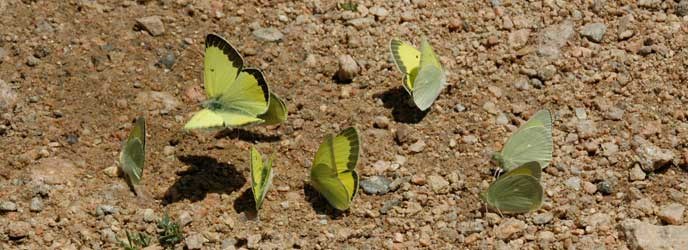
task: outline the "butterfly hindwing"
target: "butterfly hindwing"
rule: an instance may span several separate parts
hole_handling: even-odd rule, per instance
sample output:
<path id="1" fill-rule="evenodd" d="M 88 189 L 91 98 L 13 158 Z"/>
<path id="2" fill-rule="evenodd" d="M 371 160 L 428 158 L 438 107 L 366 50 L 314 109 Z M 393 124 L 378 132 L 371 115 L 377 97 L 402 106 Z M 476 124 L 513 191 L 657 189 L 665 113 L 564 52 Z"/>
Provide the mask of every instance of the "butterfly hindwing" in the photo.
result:
<path id="1" fill-rule="evenodd" d="M 266 194 L 270 186 L 273 175 L 272 168 L 272 159 L 270 159 L 266 162 L 263 162 L 262 156 L 258 150 L 253 146 L 251 149 L 251 167 L 250 165 L 251 173 L 251 185 L 255 203 L 256 205 L 256 210 L 260 209 L 264 200 Z"/>
<path id="2" fill-rule="evenodd" d="M 283 122 L 287 119 L 288 112 L 284 101 L 276 95 L 270 92 L 270 97 L 268 110 L 263 114 L 258 117 L 264 120 L 264 125 L 272 125 L 279 124 Z"/>
<path id="3" fill-rule="evenodd" d="M 508 213 L 524 213 L 538 209 L 542 204 L 544 194 L 542 186 L 539 179 L 541 168 L 537 162 L 530 162 L 511 171 L 499 177 L 495 182 L 491 184 L 487 192 L 486 200 L 490 206 L 497 209 L 501 212 Z"/>
<path id="4" fill-rule="evenodd" d="M 254 69 L 246 69 L 239 73 L 236 79 L 225 92 L 223 92 L 219 98 L 221 108 L 230 111 L 236 111 L 255 117 L 266 112 L 268 108 L 268 104 L 270 97 L 269 89 L 261 71 Z"/>
<path id="5" fill-rule="evenodd" d="M 146 132 L 145 123 L 145 119 L 142 117 L 138 117 L 126 141 L 124 142 L 122 150 L 120 154 L 120 166 L 125 175 L 128 184 L 139 184 L 142 178 L 145 159 L 145 145 L 146 141 L 145 136 Z"/>
<path id="6" fill-rule="evenodd" d="M 311 172 L 311 178 L 313 187 L 321 193 L 328 201 L 331 205 L 340 210 L 347 210 L 351 201 L 357 193 L 359 179 L 355 169 L 360 151 L 360 144 L 358 134 L 355 128 L 347 128 L 336 136 L 328 135 L 317 151 Z"/>

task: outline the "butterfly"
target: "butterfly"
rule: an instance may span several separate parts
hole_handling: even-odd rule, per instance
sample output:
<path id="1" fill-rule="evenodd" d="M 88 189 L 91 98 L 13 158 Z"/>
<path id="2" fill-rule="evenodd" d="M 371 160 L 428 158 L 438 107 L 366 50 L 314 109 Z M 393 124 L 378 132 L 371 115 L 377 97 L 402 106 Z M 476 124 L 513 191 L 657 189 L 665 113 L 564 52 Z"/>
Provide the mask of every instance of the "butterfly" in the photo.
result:
<path id="1" fill-rule="evenodd" d="M 124 141 L 122 149 L 119 156 L 121 170 L 125 173 L 125 179 L 133 192 L 138 195 L 134 186 L 139 184 L 141 180 L 143 172 L 145 157 L 146 136 L 145 121 L 144 117 L 138 117 L 135 122 L 133 127 L 127 139 Z"/>
<path id="2" fill-rule="evenodd" d="M 542 185 L 540 184 L 541 170 L 541 165 L 536 161 L 532 161 L 515 168 L 498 177 L 497 180 L 490 185 L 487 191 L 481 194 L 481 198 L 491 207 L 496 209 L 501 213 L 526 213 L 537 209 L 542 205 L 544 193 Z"/>
<path id="3" fill-rule="evenodd" d="M 272 157 L 266 161 L 263 161 L 263 158 L 260 152 L 254 147 L 252 147 L 250 156 L 251 156 L 250 166 L 251 180 L 252 180 L 251 185 L 252 191 L 254 198 L 257 212 L 260 209 L 264 200 L 266 194 L 271 185 L 273 174 L 272 167 L 273 159 Z"/>
<path id="4" fill-rule="evenodd" d="M 319 193 L 323 195 L 332 206 L 339 210 L 347 210 L 356 194 L 359 186 L 359 177 L 356 171 L 356 167 L 360 152 L 360 143 L 358 133 L 355 128 L 351 127 L 341 131 L 337 136 L 328 135 L 320 146 L 316 154 L 310 174 L 311 184 Z"/>
<path id="5" fill-rule="evenodd" d="M 507 141 L 501 152 L 495 153 L 493 157 L 504 171 L 508 172 L 512 169 L 525 163 L 533 161 L 537 161 L 543 168 L 547 166 L 552 159 L 553 146 L 552 131 L 552 118 L 550 113 L 546 108 L 538 112 L 519 128 Z"/>
<path id="6" fill-rule="evenodd" d="M 446 84 L 446 75 L 438 58 L 427 41 L 424 37 L 421 42 L 420 51 L 411 45 L 396 39 L 392 39 L 390 43 L 390 48 L 395 63 L 400 71 L 404 76 L 402 81 L 402 85 L 407 92 L 411 95 L 416 106 L 423 111 L 427 110 L 437 98 Z"/>
<path id="7" fill-rule="evenodd" d="M 191 129 L 225 127 L 239 127 L 257 124 L 271 125 L 280 123 L 286 120 L 287 112 L 286 105 L 278 96 L 270 92 L 268 85 L 261 71 L 253 68 L 243 68 L 243 59 L 236 49 L 223 38 L 215 34 L 208 34 L 205 43 L 204 78 L 205 90 L 208 100 L 202 103 L 203 109 L 194 114 L 190 120 L 185 124 L 184 129 Z"/>

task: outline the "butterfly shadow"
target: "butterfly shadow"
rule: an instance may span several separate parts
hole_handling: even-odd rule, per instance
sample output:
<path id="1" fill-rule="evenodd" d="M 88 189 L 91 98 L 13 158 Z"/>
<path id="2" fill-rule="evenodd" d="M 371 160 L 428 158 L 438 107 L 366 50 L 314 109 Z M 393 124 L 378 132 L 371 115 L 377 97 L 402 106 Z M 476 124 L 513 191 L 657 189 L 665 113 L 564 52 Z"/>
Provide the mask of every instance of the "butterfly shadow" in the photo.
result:
<path id="1" fill-rule="evenodd" d="M 276 135 L 268 135 L 247 130 L 238 128 L 232 129 L 225 129 L 217 133 L 215 136 L 216 139 L 224 138 L 237 139 L 248 142 L 276 142 L 280 140 L 282 136 Z"/>
<path id="2" fill-rule="evenodd" d="M 234 209 L 237 214 L 245 213 L 247 219 L 252 220 L 256 220 L 259 212 L 255 209 L 256 205 L 253 195 L 252 189 L 248 188 L 234 201 L 233 206 Z"/>
<path id="3" fill-rule="evenodd" d="M 189 200 L 192 202 L 200 201 L 204 199 L 208 193 L 229 194 L 241 188 L 247 181 L 240 172 L 239 173 L 234 165 L 218 161 L 214 158 L 206 156 L 190 155 L 185 156 L 180 156 L 179 160 L 190 166 L 188 169 L 177 173 L 179 177 L 175 183 L 166 191 L 163 201 L 163 205 L 169 204 L 184 200 Z"/>
<path id="4" fill-rule="evenodd" d="M 381 93 L 374 94 L 374 98 L 379 98 L 383 103 L 384 107 L 392 110 L 393 119 L 397 122 L 413 124 L 420 123 L 432 108 L 428 108 L 427 110 L 423 111 L 416 107 L 409 98 L 411 98 L 403 87 L 396 87 Z"/>
<path id="5" fill-rule="evenodd" d="M 319 215 L 325 215 L 329 218 L 333 220 L 337 220 L 343 218 L 344 213 L 345 215 L 348 211 L 343 212 L 338 210 L 331 206 L 325 198 L 319 194 L 319 193 L 314 187 L 307 183 L 304 186 L 304 192 L 306 201 L 310 203 L 314 211 Z"/>

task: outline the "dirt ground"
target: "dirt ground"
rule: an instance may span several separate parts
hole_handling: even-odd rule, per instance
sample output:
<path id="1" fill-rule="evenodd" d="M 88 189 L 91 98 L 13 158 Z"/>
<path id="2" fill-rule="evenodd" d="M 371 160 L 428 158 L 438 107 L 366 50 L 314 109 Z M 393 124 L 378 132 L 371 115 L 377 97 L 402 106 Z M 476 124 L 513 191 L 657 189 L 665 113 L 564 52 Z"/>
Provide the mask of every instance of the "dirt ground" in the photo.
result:
<path id="1" fill-rule="evenodd" d="M 144 232 L 153 237 L 151 249 L 158 249 L 156 222 L 166 211 L 183 225 L 184 238 L 176 249 L 290 249 L 604 249 L 643 248 L 624 225 L 629 220 L 682 230 L 688 194 L 686 163 L 688 156 L 688 129 L 686 104 L 688 91 L 688 1 L 658 0 L 622 1 L 507 1 L 357 1 L 357 10 L 346 10 L 336 1 L 206 1 L 0 0 L 0 217 L 0 249 L 115 249 L 128 231 Z M 290 114 L 285 124 L 212 132 L 185 132 L 180 129 L 202 102 L 203 39 L 210 31 L 222 35 L 244 56 L 245 65 L 262 69 L 272 90 L 286 101 Z M 551 110 L 554 118 L 554 160 L 544 171 L 545 202 L 541 210 L 521 215 L 503 215 L 486 211 L 478 195 L 493 181 L 494 164 L 489 158 L 518 126 L 543 107 Z M 387 185 L 381 195 L 361 189 L 348 212 L 336 212 L 308 184 L 311 161 L 324 135 L 355 125 L 362 137 L 362 155 L 357 167 L 363 182 L 376 180 Z M 411 107 L 388 48 L 393 36 L 417 45 L 425 35 L 441 58 L 449 84 L 428 112 L 420 112 Z M 134 196 L 116 173 L 121 142 L 127 136 L 135 116 L 147 117 L 147 155 L 140 197 Z M 248 165 L 251 144 L 265 153 L 276 152 L 275 178 L 257 220 L 254 216 Z M 349 84 L 334 80 L 342 55 L 351 55 L 360 70 Z M 158 15 L 165 31 L 137 24 L 137 19 Z M 280 34 L 260 35 L 274 27 Z"/>

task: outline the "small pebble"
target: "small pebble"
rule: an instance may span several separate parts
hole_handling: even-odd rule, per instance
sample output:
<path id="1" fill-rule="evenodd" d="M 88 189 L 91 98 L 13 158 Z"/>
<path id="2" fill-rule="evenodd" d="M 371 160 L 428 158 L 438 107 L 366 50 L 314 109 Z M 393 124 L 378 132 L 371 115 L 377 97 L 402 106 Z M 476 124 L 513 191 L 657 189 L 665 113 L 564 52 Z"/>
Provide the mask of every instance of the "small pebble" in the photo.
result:
<path id="1" fill-rule="evenodd" d="M 284 36 L 282 32 L 277 29 L 273 27 L 268 27 L 270 28 L 259 28 L 255 30 L 252 32 L 253 36 L 257 38 L 259 40 L 267 42 L 275 42 L 280 41 L 282 40 Z"/>
<path id="2" fill-rule="evenodd" d="M 378 128 L 385 129 L 389 128 L 389 118 L 388 118 L 385 116 L 377 116 L 373 119 L 373 123 L 374 127 Z"/>
<path id="3" fill-rule="evenodd" d="M 392 181 L 386 177 L 382 176 L 373 176 L 360 181 L 360 187 L 368 194 L 374 194 L 381 195 L 389 192 L 389 187 Z"/>
<path id="4" fill-rule="evenodd" d="M 155 213 L 153 209 L 147 208 L 148 209 L 144 209 L 143 214 L 143 220 L 146 222 L 153 222 L 157 220 L 156 217 Z"/>
<path id="5" fill-rule="evenodd" d="M 145 17 L 136 19 L 137 25 L 147 31 L 150 35 L 155 36 L 159 36 L 165 33 L 165 29 L 164 25 L 160 16 L 148 16 L 150 17 Z"/>
<path id="6" fill-rule="evenodd" d="M 33 212 L 41 212 L 43 209 L 43 203 L 42 198 L 38 197 L 33 197 L 30 204 L 30 211 Z"/>
<path id="7" fill-rule="evenodd" d="M 27 222 L 21 221 L 11 221 L 9 224 L 7 231 L 7 235 L 10 239 L 17 240 L 28 236 L 30 231 L 31 231 L 31 226 L 32 225 Z"/>
<path id="8" fill-rule="evenodd" d="M 342 82 L 350 82 L 359 74 L 360 68 L 352 56 L 348 55 L 341 55 L 338 59 L 339 65 L 339 69 L 336 74 L 337 79 Z"/>
<path id="9" fill-rule="evenodd" d="M 0 211 L 4 212 L 8 212 L 17 211 L 17 206 L 14 202 L 8 201 L 3 201 L 1 202 L 0 203 Z"/>

